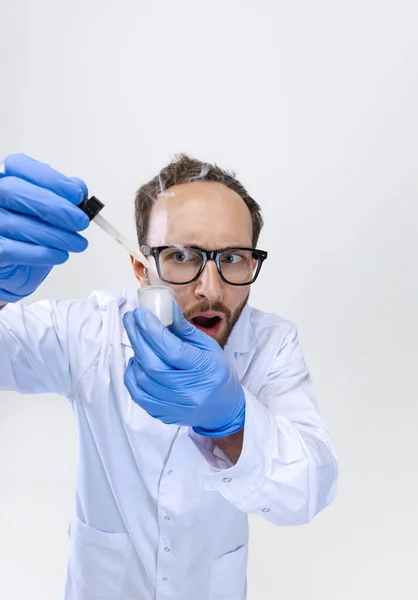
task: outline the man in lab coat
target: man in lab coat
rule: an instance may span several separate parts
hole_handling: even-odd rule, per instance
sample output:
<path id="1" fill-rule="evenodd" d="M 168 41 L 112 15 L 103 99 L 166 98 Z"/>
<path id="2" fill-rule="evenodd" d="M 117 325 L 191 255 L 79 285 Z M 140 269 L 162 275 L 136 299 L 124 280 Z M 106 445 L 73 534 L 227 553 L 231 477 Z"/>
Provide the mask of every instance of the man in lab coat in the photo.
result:
<path id="1" fill-rule="evenodd" d="M 7 156 L 0 170 L 0 388 L 26 393 L 55 392 L 69 399 L 78 423 L 80 443 L 76 504 L 70 528 L 70 544 L 66 600 L 245 600 L 249 513 L 257 514 L 277 525 L 305 524 L 334 499 L 337 475 L 335 452 L 317 407 L 310 376 L 299 345 L 297 327 L 278 315 L 264 313 L 247 305 L 250 287 L 268 254 L 256 247 L 262 223 L 260 208 L 234 176 L 218 168 L 181 155 L 136 194 L 136 216 L 139 244 L 149 260 L 149 268 L 132 258 L 134 272 L 141 286 L 162 285 L 171 288 L 175 299 L 173 324 L 165 328 L 151 312 L 137 307 L 136 292 L 97 292 L 82 300 L 37 302 L 25 307 L 18 302 L 39 287 L 54 265 L 64 262 L 71 252 L 82 252 L 88 244 L 80 233 L 90 222 L 78 206 L 88 194 L 84 181 L 67 177 L 24 155 Z"/>

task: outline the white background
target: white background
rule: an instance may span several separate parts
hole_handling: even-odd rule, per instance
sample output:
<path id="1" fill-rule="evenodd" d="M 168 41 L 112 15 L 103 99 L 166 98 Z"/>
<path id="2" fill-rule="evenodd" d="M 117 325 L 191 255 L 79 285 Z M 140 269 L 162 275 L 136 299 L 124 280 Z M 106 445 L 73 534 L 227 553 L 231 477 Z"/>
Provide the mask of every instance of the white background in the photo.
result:
<path id="1" fill-rule="evenodd" d="M 165 1 L 51 0 L 0 0 L 0 156 L 18 151 L 30 154 L 69 174 L 85 178 L 91 191 L 106 203 L 105 214 L 134 238 L 133 199 L 136 188 L 158 172 L 176 152 L 184 151 L 234 170 L 263 206 L 266 224 L 259 246 L 269 252 L 269 258 L 252 294 L 252 304 L 297 322 L 325 419 L 332 431 L 342 462 L 337 502 L 306 527 L 279 529 L 259 518 L 250 519 L 252 537 L 249 570 L 249 600 L 361 600 L 417 597 L 418 521 L 417 309 L 418 303 L 418 5 L 416 0 L 281 0 L 169 0 Z M 0 596 L 6 600 L 55 600 L 62 597 L 67 556 L 67 528 L 74 500 L 77 435 L 71 411 L 64 399 L 52 396 L 20 396 L 4 391 L 0 395 Z M 92 226 L 89 250 L 55 271 L 33 297 L 81 298 L 97 287 L 120 289 L 135 285 L 126 253 Z"/>

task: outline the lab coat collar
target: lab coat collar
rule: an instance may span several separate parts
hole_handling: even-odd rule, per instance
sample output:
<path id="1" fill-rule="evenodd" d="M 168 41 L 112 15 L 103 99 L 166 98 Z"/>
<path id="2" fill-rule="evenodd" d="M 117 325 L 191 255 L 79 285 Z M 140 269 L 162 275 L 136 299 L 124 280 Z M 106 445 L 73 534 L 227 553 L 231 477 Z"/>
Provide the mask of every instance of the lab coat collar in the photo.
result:
<path id="1" fill-rule="evenodd" d="M 229 352 L 233 352 L 237 354 L 245 354 L 255 348 L 258 342 L 254 331 L 251 324 L 251 318 L 252 308 L 246 304 L 232 332 L 225 348 L 225 351 Z M 132 347 L 125 329 L 122 322 L 121 327 L 121 344 Z M 134 307 L 126 306 L 126 310 L 133 310 Z"/>

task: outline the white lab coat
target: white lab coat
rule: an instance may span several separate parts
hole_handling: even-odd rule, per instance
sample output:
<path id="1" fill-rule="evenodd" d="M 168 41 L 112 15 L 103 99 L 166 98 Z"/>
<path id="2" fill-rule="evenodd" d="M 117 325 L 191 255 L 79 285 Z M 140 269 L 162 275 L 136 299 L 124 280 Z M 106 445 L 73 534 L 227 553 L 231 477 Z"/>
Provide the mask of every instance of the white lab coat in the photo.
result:
<path id="1" fill-rule="evenodd" d="M 9 305 L 0 311 L 0 388 L 27 393 L 55 392 L 70 399 L 79 428 L 79 460 L 75 514 L 71 522 L 66 600 L 244 600 L 246 593 L 246 572 L 248 533 L 247 513 L 255 513 L 278 525 L 304 524 L 334 499 L 337 475 L 336 457 L 316 405 L 310 377 L 299 346 L 296 326 L 278 316 L 245 307 L 225 349 L 228 359 L 237 372 L 246 393 L 246 416 L 243 451 L 237 464 L 233 466 L 211 440 L 197 435 L 187 428 L 164 424 L 153 418 L 131 400 L 123 380 L 125 367 L 133 352 L 122 322 L 122 315 L 136 306 L 136 293 L 132 290 L 120 295 L 110 292 L 98 292 L 83 301 L 40 301 L 28 307 Z"/>

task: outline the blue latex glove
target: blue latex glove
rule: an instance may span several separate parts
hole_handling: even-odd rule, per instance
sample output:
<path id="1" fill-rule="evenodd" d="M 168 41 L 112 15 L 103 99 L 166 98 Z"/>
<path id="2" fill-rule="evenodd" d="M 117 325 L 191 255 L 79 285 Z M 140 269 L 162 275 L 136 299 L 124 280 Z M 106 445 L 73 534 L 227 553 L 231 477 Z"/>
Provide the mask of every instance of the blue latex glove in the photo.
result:
<path id="1" fill-rule="evenodd" d="M 69 178 L 54 170 L 48 165 L 21 154 L 15 154 L 7 157 L 0 166 L 0 300 L 4 302 L 16 302 L 33 293 L 55 265 L 63 263 L 67 260 L 70 252 L 80 252 L 86 249 L 88 243 L 86 239 L 75 232 L 88 228 L 89 218 L 77 206 L 87 194 L 87 188 L 84 182 L 76 178 Z"/>
<path id="2" fill-rule="evenodd" d="M 156 317 L 146 309 L 139 308 L 125 314 L 124 325 L 134 350 L 134 356 L 130 359 L 125 374 L 125 384 L 133 400 L 152 416 L 166 423 L 193 427 L 194 431 L 199 434 L 216 438 L 228 436 L 242 429 L 245 421 L 245 394 L 236 374 L 229 365 L 223 351 L 215 340 L 197 329 L 184 318 L 177 304 L 174 303 L 174 323 L 169 327 L 164 327 Z"/>

